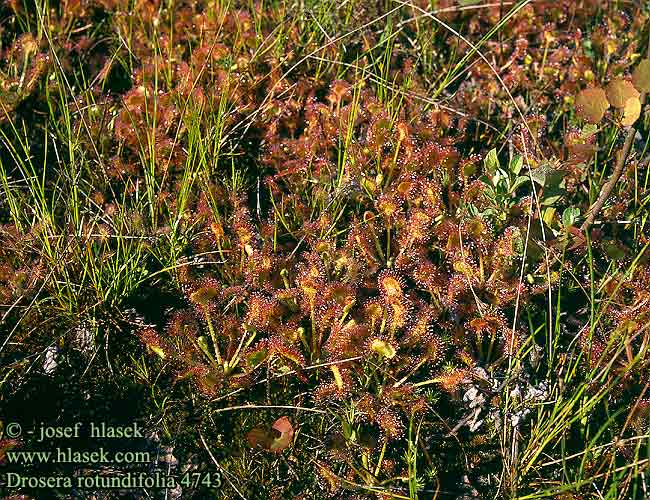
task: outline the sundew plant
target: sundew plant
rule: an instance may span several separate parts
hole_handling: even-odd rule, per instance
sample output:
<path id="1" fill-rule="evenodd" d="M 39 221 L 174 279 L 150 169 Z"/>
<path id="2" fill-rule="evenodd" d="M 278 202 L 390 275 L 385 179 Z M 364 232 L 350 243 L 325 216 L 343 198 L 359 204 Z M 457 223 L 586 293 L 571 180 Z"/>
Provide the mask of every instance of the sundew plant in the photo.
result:
<path id="1" fill-rule="evenodd" d="M 497 499 L 650 499 L 650 100 L 650 4 L 640 0 L 344 0 L 6 0 L 0 4 L 0 492 L 6 499 L 242 499 L 246 500 Z M 93 450 L 102 443 L 110 459 L 27 459 L 19 453 L 50 449 Z M 121 482 L 139 475 L 159 482 Z M 102 424 L 103 433 L 77 432 Z"/>

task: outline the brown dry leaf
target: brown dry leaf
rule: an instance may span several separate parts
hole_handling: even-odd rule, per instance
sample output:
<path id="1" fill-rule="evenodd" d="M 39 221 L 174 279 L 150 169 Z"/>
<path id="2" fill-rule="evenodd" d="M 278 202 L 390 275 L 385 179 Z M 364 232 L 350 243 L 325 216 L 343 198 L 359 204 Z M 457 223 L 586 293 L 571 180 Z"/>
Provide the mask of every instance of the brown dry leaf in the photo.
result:
<path id="1" fill-rule="evenodd" d="M 650 59 L 643 59 L 636 67 L 632 77 L 632 81 L 637 90 L 640 92 L 650 93 Z"/>
<path id="2" fill-rule="evenodd" d="M 638 97 L 630 97 L 626 102 L 623 112 L 623 116 L 621 122 L 623 126 L 630 126 L 634 124 L 639 117 L 641 112 L 641 105 L 640 101 Z"/>
<path id="3" fill-rule="evenodd" d="M 258 448 L 269 449 L 272 442 L 272 438 L 269 435 L 268 431 L 260 428 L 254 428 L 247 433 L 247 440 L 252 448 Z"/>
<path id="4" fill-rule="evenodd" d="M 605 92 L 602 88 L 596 87 L 591 87 L 581 91 L 577 96 L 575 102 L 576 112 L 579 117 L 590 123 L 598 123 L 603 117 L 606 111 L 609 107 L 609 103 Z"/>
<path id="5" fill-rule="evenodd" d="M 628 99 L 633 98 L 639 98 L 639 93 L 629 81 L 621 79 L 612 80 L 607 87 L 607 98 L 612 106 L 619 108 L 625 108 Z"/>

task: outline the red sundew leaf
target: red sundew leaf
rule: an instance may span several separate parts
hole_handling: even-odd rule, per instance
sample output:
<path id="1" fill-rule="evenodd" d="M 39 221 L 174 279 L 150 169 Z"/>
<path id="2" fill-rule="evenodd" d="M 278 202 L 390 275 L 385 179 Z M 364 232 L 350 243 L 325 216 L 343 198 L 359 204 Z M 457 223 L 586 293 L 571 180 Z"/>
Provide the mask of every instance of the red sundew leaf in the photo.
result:
<path id="1" fill-rule="evenodd" d="M 19 445 L 20 441 L 17 439 L 0 439 L 0 465 L 5 464 L 6 460 L 6 452 Z"/>
<path id="2" fill-rule="evenodd" d="M 277 453 L 289 447 L 293 439 L 294 433 L 293 427 L 287 417 L 283 416 L 274 423 L 270 431 L 260 428 L 253 428 L 247 435 L 247 439 L 251 447 L 256 448 L 260 448 Z"/>
<path id="3" fill-rule="evenodd" d="M 154 353 L 160 357 L 161 359 L 165 359 L 166 355 L 165 351 L 162 344 L 160 336 L 157 333 L 154 328 L 149 327 L 139 332 L 138 336 L 143 343 Z"/>
<path id="4" fill-rule="evenodd" d="M 331 496 L 338 492 L 341 486 L 341 481 L 339 477 L 327 466 L 321 463 L 317 462 L 319 477 L 322 481 L 323 485 L 327 487 Z"/>
<path id="5" fill-rule="evenodd" d="M 218 295 L 218 290 L 213 287 L 205 286 L 200 288 L 194 292 L 190 296 L 190 300 L 195 303 L 202 305 L 206 305 Z"/>
<path id="6" fill-rule="evenodd" d="M 598 123 L 603 117 L 610 105 L 605 92 L 602 88 L 596 87 L 593 87 L 582 90 L 578 95 L 575 102 L 576 112 L 579 117 L 590 123 Z"/>

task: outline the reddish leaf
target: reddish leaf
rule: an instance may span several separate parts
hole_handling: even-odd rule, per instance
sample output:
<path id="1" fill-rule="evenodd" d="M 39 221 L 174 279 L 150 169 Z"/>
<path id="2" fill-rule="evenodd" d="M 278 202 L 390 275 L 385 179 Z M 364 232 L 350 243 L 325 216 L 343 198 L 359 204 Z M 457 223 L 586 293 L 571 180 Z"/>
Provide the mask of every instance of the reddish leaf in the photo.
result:
<path id="1" fill-rule="evenodd" d="M 6 452 L 19 445 L 20 441 L 17 439 L 0 439 L 0 465 L 4 465 L 6 461 Z"/>
<path id="2" fill-rule="evenodd" d="M 247 435 L 247 439 L 251 447 L 256 448 L 262 448 L 269 451 L 275 452 L 279 452 L 289 447 L 293 439 L 294 434 L 294 430 L 290 422 L 285 415 L 276 421 L 270 430 L 266 430 L 261 428 L 253 428 Z"/>
<path id="3" fill-rule="evenodd" d="M 274 439 L 270 449 L 277 452 L 281 451 L 290 446 L 293 439 L 294 430 L 290 422 L 286 416 L 283 416 L 273 424 L 273 428 L 279 435 Z"/>

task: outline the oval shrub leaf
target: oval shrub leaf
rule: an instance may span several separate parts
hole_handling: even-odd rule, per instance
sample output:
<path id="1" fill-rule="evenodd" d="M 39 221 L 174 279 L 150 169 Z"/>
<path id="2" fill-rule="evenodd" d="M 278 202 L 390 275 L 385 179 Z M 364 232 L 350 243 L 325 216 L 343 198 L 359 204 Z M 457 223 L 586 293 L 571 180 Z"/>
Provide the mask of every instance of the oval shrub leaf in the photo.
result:
<path id="1" fill-rule="evenodd" d="M 598 123 L 603 117 L 609 107 L 609 103 L 605 92 L 602 88 L 596 87 L 590 87 L 580 92 L 576 98 L 575 104 L 576 108 L 576 112 L 579 117 L 590 123 Z"/>
<path id="2" fill-rule="evenodd" d="M 650 93 L 650 59 L 643 59 L 636 67 L 632 77 L 632 81 L 637 90 L 640 92 Z"/>
<path id="3" fill-rule="evenodd" d="M 606 94 L 610 104 L 617 108 L 624 108 L 628 99 L 633 98 L 639 98 L 639 93 L 629 81 L 621 79 L 615 79 L 608 84 Z"/>
<path id="4" fill-rule="evenodd" d="M 484 166 L 486 173 L 493 174 L 500 166 L 496 148 L 494 148 L 488 152 L 484 160 Z"/>
<path id="5" fill-rule="evenodd" d="M 621 122 L 623 126 L 630 126 L 634 124 L 639 117 L 641 113 L 641 105 L 640 101 L 638 97 L 630 97 L 626 102 L 623 112 L 623 116 Z"/>

